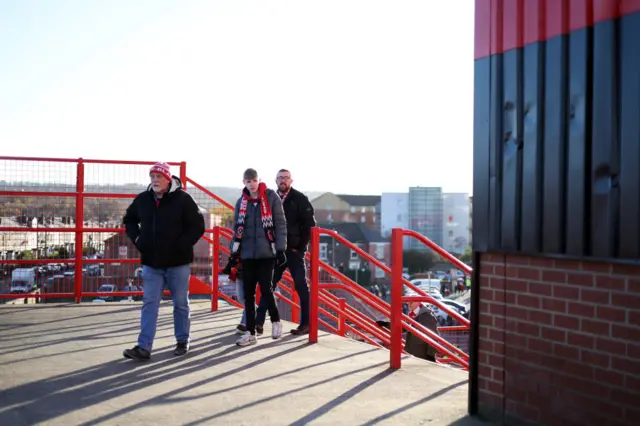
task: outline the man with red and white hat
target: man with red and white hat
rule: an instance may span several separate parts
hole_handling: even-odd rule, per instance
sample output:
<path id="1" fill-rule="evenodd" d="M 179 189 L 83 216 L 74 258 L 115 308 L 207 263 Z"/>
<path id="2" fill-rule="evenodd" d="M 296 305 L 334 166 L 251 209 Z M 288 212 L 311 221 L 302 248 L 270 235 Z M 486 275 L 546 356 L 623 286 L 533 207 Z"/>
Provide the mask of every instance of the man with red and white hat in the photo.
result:
<path id="1" fill-rule="evenodd" d="M 157 163 L 150 168 L 150 184 L 146 191 L 139 194 L 127 209 L 123 219 L 127 234 L 141 254 L 142 276 L 144 288 L 143 305 L 141 315 L 141 328 L 137 345 L 124 351 L 123 355 L 127 358 L 139 360 L 149 360 L 155 336 L 159 307 L 163 291 L 166 287 L 170 291 L 173 302 L 174 330 L 177 343 L 174 352 L 176 356 L 184 355 L 189 351 L 190 333 L 190 309 L 188 295 L 190 275 L 190 265 L 194 259 L 193 247 L 205 232 L 204 218 L 193 198 L 185 191 L 179 178 L 171 175 L 170 166 L 166 163 Z"/>

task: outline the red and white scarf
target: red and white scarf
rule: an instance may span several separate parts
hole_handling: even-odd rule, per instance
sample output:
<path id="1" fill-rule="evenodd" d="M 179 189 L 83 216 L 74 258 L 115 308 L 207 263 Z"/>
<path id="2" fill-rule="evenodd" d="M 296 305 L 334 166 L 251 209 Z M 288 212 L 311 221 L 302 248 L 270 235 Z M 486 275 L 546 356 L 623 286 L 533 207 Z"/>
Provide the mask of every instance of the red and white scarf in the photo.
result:
<path id="1" fill-rule="evenodd" d="M 239 253 L 243 236 L 248 203 L 259 203 L 262 226 L 270 243 L 273 253 L 276 254 L 276 248 L 274 230 L 274 224 L 271 210 L 266 193 L 267 188 L 264 183 L 260 183 L 258 189 L 258 194 L 257 198 L 252 198 L 247 188 L 242 189 L 242 198 L 238 218 L 234 227 L 234 241 L 232 247 L 232 254 Z"/>

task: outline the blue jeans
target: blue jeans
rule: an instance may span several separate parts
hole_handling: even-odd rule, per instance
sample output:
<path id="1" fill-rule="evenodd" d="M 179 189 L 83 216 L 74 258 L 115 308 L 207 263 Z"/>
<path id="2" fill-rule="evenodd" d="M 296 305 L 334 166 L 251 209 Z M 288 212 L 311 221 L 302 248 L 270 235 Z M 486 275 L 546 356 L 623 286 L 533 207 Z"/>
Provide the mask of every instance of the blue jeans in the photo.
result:
<path id="1" fill-rule="evenodd" d="M 141 315 L 141 331 L 138 338 L 138 346 L 151 352 L 156 332 L 158 315 L 162 294 L 166 288 L 170 291 L 173 302 L 174 332 L 177 341 L 189 343 L 190 337 L 190 308 L 188 295 L 190 275 L 190 264 L 166 268 L 154 268 L 143 265 L 142 276 L 144 286 L 143 291 L 143 305 Z"/>

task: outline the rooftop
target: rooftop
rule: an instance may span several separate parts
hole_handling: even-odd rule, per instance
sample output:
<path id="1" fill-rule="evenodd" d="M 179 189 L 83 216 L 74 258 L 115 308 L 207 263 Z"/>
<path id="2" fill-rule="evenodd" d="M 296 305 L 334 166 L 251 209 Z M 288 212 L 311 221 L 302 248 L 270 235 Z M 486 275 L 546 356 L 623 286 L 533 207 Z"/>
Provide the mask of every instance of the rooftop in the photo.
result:
<path id="1" fill-rule="evenodd" d="M 381 200 L 381 195 L 356 195 L 338 194 L 335 195 L 340 198 L 345 202 L 351 206 L 358 207 L 375 207 Z"/>

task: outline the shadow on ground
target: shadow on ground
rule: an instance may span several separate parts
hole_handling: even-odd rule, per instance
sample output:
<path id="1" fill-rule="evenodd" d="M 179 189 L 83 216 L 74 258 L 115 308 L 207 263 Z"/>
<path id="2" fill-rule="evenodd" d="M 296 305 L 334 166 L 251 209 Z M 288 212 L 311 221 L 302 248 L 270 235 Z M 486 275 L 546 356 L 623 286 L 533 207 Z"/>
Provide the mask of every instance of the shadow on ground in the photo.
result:
<path id="1" fill-rule="evenodd" d="M 121 352 L 135 342 L 139 319 L 139 306 L 69 305 L 26 308 L 0 308 L 0 416 L 2 423 L 14 426 L 43 423 L 92 425 L 125 423 L 198 425 L 213 424 L 281 424 L 302 425 L 310 423 L 351 424 L 420 424 L 465 426 L 479 424 L 465 417 L 467 382 L 465 373 L 411 359 L 405 360 L 401 371 L 388 370 L 388 352 L 335 336 L 322 334 L 318 344 L 309 345 L 306 338 L 288 334 L 278 341 L 270 339 L 268 323 L 258 345 L 246 348 L 236 347 L 233 330 L 241 312 L 233 308 L 224 308 L 215 314 L 208 311 L 206 303 L 193 303 L 191 351 L 187 357 L 173 358 L 173 325 L 170 305 L 164 303 L 161 312 L 155 350 L 150 362 L 135 362 L 122 358 Z"/>

